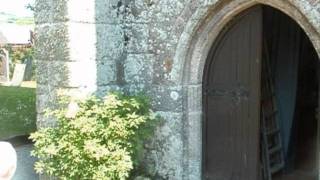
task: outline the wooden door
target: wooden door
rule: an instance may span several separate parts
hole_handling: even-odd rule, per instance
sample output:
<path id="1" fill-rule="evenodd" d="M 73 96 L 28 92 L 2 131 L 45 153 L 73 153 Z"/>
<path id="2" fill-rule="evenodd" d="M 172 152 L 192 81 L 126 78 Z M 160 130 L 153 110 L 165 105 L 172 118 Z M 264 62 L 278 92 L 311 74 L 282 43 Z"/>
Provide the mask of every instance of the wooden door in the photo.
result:
<path id="1" fill-rule="evenodd" d="M 204 141 L 203 152 L 204 179 L 217 180 L 257 180 L 259 173 L 259 143 L 260 99 L 260 68 L 262 37 L 262 7 L 254 7 L 241 14 L 232 21 L 218 39 L 212 49 L 212 53 L 208 58 L 204 75 L 203 88 L 204 86 Z"/>

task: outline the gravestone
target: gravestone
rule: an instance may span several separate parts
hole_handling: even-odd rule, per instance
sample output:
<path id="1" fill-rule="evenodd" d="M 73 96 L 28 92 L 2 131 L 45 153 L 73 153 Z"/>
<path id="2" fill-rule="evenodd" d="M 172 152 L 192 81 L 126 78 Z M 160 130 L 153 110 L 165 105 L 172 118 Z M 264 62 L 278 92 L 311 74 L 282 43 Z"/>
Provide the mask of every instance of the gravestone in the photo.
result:
<path id="1" fill-rule="evenodd" d="M 24 78 L 25 71 L 26 65 L 27 64 L 16 64 L 15 67 L 13 77 L 11 82 L 11 86 L 20 86 Z"/>
<path id="2" fill-rule="evenodd" d="M 2 50 L 3 54 L 0 54 L 0 83 L 7 82 L 9 81 L 9 61 L 8 52 L 6 50 Z"/>
<path id="3" fill-rule="evenodd" d="M 32 63 L 33 65 L 32 59 L 28 59 L 23 63 L 26 65 L 24 77 L 24 81 L 30 81 L 32 77 Z"/>

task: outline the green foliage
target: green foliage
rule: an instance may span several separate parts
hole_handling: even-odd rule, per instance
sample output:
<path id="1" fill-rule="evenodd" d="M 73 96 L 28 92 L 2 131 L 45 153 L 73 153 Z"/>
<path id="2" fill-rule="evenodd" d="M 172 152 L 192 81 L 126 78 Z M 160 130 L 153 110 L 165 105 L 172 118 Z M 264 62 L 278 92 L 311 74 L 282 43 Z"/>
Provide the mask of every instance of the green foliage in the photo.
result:
<path id="1" fill-rule="evenodd" d="M 7 49 L 9 52 L 9 57 L 11 61 L 10 66 L 10 78 L 12 78 L 15 65 L 15 64 L 20 63 L 24 63 L 25 61 L 29 59 L 33 61 L 32 66 L 32 79 L 36 78 L 35 77 L 35 66 L 34 57 L 35 51 L 34 47 L 25 48 L 13 49 L 12 46 L 8 45 L 4 48 Z"/>
<path id="2" fill-rule="evenodd" d="M 36 88 L 8 87 L 0 86 L 0 128 L 0 139 L 4 139 L 15 136 L 22 135 L 27 135 L 36 130 Z"/>
<path id="3" fill-rule="evenodd" d="M 9 51 L 10 58 L 12 61 L 12 63 L 23 63 L 28 59 L 32 59 L 33 61 L 34 57 L 34 48 L 32 47 L 28 48 L 24 48 L 18 49 L 13 50 L 12 47 L 8 47 Z"/>
<path id="4" fill-rule="evenodd" d="M 123 180 L 128 178 L 132 170 L 139 165 L 139 161 L 143 147 L 144 141 L 152 135 L 158 119 L 150 109 L 150 104 L 148 99 L 144 95 L 127 96 L 117 93 L 111 93 L 102 99 L 92 97 L 84 101 L 78 102 L 77 113 L 72 117 L 65 116 L 68 112 L 67 108 L 62 108 L 49 113 L 58 119 L 56 127 L 42 129 L 35 133 L 30 137 L 35 143 L 35 148 L 32 154 L 40 159 L 36 164 L 35 168 L 38 173 L 46 173 L 62 179 L 68 180 L 72 179 L 76 180 L 80 179 L 105 180 Z"/>

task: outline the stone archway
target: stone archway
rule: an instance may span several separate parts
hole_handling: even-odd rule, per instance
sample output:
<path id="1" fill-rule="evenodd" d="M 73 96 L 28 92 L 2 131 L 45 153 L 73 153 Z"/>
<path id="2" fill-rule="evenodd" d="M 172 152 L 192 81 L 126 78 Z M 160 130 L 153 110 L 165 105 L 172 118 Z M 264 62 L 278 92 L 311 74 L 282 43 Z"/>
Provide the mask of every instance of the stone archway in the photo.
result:
<path id="1" fill-rule="evenodd" d="M 320 37 L 319 33 L 312 23 L 312 19 L 306 17 L 301 11 L 302 7 L 295 5 L 288 1 L 272 0 L 267 2 L 252 0 L 233 0 L 235 1 L 222 2 L 218 2 L 204 12 L 203 8 L 196 12 L 188 23 L 186 29 L 182 35 L 175 55 L 175 59 L 177 63 L 173 72 L 183 72 L 181 76 L 177 80 L 182 82 L 185 90 L 184 95 L 184 111 L 185 127 L 184 131 L 185 135 L 184 168 L 185 179 L 201 179 L 202 173 L 202 99 L 202 81 L 204 66 L 212 44 L 214 43 L 216 39 L 227 23 L 231 20 L 238 14 L 248 8 L 258 4 L 263 4 L 271 6 L 285 13 L 297 22 L 304 30 L 309 37 L 318 53 L 320 56 Z"/>

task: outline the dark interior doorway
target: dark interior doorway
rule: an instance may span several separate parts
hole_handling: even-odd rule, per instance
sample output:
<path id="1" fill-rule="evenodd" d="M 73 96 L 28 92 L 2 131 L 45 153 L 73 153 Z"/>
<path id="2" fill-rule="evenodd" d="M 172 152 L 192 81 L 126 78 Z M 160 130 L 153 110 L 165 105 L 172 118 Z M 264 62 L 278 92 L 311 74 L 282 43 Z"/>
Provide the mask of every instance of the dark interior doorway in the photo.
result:
<path id="1" fill-rule="evenodd" d="M 318 85 L 319 81 L 318 78 L 319 60 L 316 52 L 308 37 L 298 24 L 288 16 L 281 12 L 265 5 L 263 8 L 263 38 L 266 42 L 263 49 L 268 49 L 269 56 L 264 54 L 263 60 L 266 60 L 265 57 L 270 57 L 271 69 L 272 73 L 279 112 L 279 117 L 281 130 L 283 149 L 285 164 L 284 169 L 273 176 L 277 180 L 318 180 L 317 159 L 317 130 L 318 126 L 316 114 L 316 110 L 318 107 Z"/>
<path id="2" fill-rule="evenodd" d="M 277 172 L 272 174 L 272 180 L 318 180 L 318 129 L 317 114 L 319 94 L 319 58 L 310 40 L 301 27 L 292 19 L 280 11 L 268 6 L 255 6 L 233 19 L 227 26 L 213 46 L 210 54 L 206 63 L 203 81 L 203 103 L 204 111 L 203 140 L 203 169 L 204 179 L 221 180 L 229 179 L 236 180 L 252 180 L 263 179 L 263 163 L 258 163 L 262 158 L 261 138 L 262 130 L 259 124 L 261 120 L 263 96 L 263 79 L 266 75 L 262 65 L 257 60 L 268 61 L 270 65 L 270 73 L 277 109 L 281 149 L 283 156 L 283 167 Z"/>

